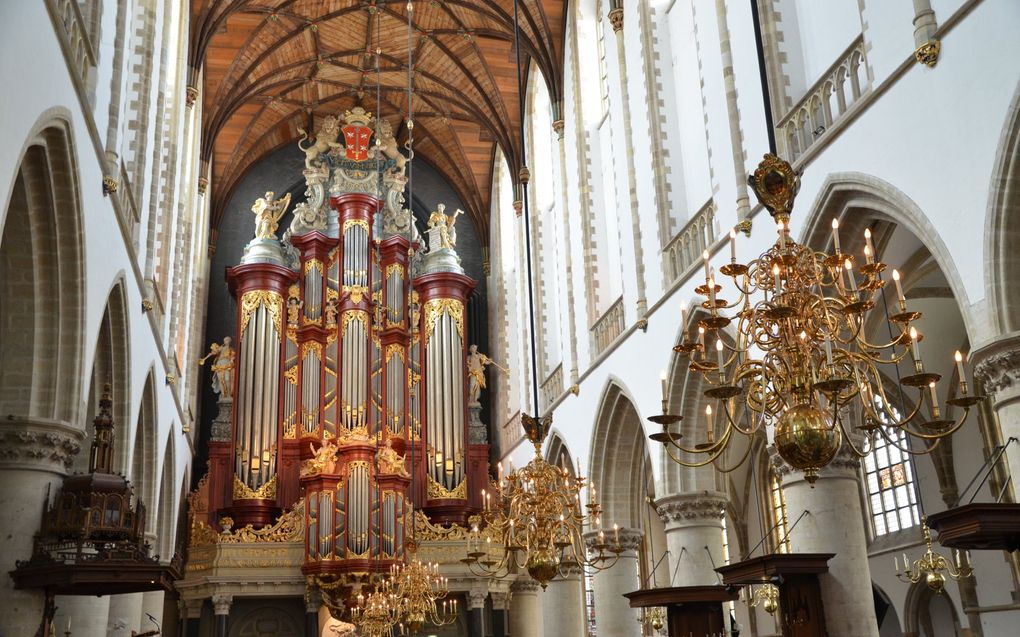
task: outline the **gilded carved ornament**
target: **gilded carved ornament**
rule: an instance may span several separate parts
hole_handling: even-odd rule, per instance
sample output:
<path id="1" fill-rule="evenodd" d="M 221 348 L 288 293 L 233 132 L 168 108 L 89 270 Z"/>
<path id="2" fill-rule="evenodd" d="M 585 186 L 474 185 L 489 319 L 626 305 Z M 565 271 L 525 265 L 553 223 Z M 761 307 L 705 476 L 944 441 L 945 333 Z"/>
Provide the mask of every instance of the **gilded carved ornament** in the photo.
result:
<path id="1" fill-rule="evenodd" d="M 368 312 L 363 310 L 346 310 L 342 315 L 340 332 L 342 337 L 346 332 L 347 328 L 352 321 L 358 321 L 363 323 L 363 326 L 367 326 L 369 318 Z"/>
<path id="2" fill-rule="evenodd" d="M 437 322 L 440 316 L 447 313 L 453 319 L 457 327 L 458 332 L 463 340 L 464 334 L 464 322 L 463 313 L 464 307 L 461 301 L 457 299 L 433 299 L 426 302 L 424 307 L 426 332 L 426 341 L 430 338 Z"/>
<path id="3" fill-rule="evenodd" d="M 233 499 L 275 499 L 277 491 L 277 484 L 275 474 L 271 479 L 256 490 L 251 489 L 234 474 L 233 481 Z"/>
<path id="4" fill-rule="evenodd" d="M 397 274 L 400 279 L 404 279 L 404 269 L 402 264 L 398 263 L 391 263 L 386 266 L 384 273 L 384 278 L 389 279 L 393 273 Z"/>
<path id="5" fill-rule="evenodd" d="M 304 532 L 304 500 L 300 499 L 292 509 L 280 516 L 275 523 L 257 530 L 250 524 L 239 529 L 218 533 L 196 517 L 192 520 L 189 547 L 194 548 L 219 544 L 226 544 L 286 542 L 299 542 L 303 540 Z"/>
<path id="6" fill-rule="evenodd" d="M 282 324 L 281 309 L 283 305 L 283 298 L 279 293 L 269 290 L 254 290 L 244 293 L 241 300 L 241 306 L 242 312 L 239 332 L 242 336 L 245 332 L 253 312 L 261 306 L 265 306 L 272 318 L 277 334 L 282 334 Z"/>
<path id="7" fill-rule="evenodd" d="M 456 487 L 451 490 L 444 487 L 429 476 L 427 487 L 427 495 L 429 499 L 467 499 L 467 488 L 466 479 L 462 479 Z"/>

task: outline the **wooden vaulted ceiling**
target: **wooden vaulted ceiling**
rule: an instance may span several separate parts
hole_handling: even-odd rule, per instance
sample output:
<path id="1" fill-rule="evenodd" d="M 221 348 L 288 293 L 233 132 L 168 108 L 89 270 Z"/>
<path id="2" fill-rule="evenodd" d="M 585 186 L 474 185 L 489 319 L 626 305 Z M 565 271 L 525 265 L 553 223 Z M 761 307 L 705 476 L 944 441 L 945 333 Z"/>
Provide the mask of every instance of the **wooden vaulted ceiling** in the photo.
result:
<path id="1" fill-rule="evenodd" d="M 201 94 L 203 109 L 203 160 L 212 163 L 213 225 L 217 226 L 233 188 L 249 168 L 269 152 L 300 139 L 299 128 L 317 127 L 321 118 L 359 105 L 375 113 L 378 99 L 401 144 L 407 139 L 406 117 L 409 34 L 407 0 L 192 0 L 191 73 L 204 72 Z M 410 36 L 414 70 L 414 153 L 436 167 L 456 190 L 474 219 L 482 241 L 486 241 L 495 148 L 501 147 L 516 175 L 520 145 L 520 114 L 514 46 L 514 0 L 414 0 Z M 545 77 L 553 103 L 560 101 L 566 0 L 519 0 L 522 69 L 534 61 Z M 380 49 L 377 75 L 375 49 Z"/>

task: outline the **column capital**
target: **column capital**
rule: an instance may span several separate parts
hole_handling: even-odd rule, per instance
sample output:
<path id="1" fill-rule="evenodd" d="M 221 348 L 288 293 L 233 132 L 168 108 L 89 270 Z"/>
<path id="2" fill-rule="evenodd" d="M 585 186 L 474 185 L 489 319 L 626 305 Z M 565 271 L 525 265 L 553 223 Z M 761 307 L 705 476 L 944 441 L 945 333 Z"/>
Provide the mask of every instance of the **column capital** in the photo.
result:
<path id="1" fill-rule="evenodd" d="M 0 469 L 22 469 L 46 471 L 65 476 L 71 468 L 85 438 L 85 432 L 65 422 L 25 416 L 9 416 L 0 432 Z"/>
<path id="2" fill-rule="evenodd" d="M 997 401 L 1009 396 L 1020 394 L 1020 333 L 1012 333 L 1003 336 L 972 351 L 969 356 L 973 369 L 974 378 L 983 384 L 985 391 L 994 395 Z"/>
<path id="3" fill-rule="evenodd" d="M 472 589 L 468 591 L 467 595 L 468 609 L 479 609 L 484 608 L 486 599 L 488 596 L 488 591 L 482 587 L 472 587 Z"/>
<path id="4" fill-rule="evenodd" d="M 541 589 L 541 585 L 535 580 L 533 578 L 524 576 L 514 581 L 511 587 L 512 594 L 537 594 Z"/>
<path id="5" fill-rule="evenodd" d="M 204 600 L 200 598 L 198 599 L 182 598 L 178 601 L 180 613 L 180 617 L 183 619 L 196 619 L 200 618 Z"/>
<path id="6" fill-rule="evenodd" d="M 728 498 L 723 492 L 707 491 L 673 494 L 659 499 L 654 502 L 655 508 L 661 520 L 665 523 L 684 524 L 721 521 L 724 517 Z"/>
<path id="7" fill-rule="evenodd" d="M 624 527 L 620 527 L 618 531 L 619 543 L 624 552 L 638 550 L 643 540 L 643 533 L 641 530 Z M 586 546 L 591 551 L 598 542 L 598 531 L 590 531 L 584 534 L 584 538 Z M 603 529 L 605 543 L 611 546 L 615 545 L 615 539 L 616 531 L 611 528 L 609 529 Z"/>
<path id="8" fill-rule="evenodd" d="M 614 33 L 618 33 L 623 29 L 624 23 L 624 12 L 622 7 L 617 7 L 610 10 L 607 15 L 609 21 L 613 29 Z"/>
<path id="9" fill-rule="evenodd" d="M 579 580 L 583 575 L 583 570 L 580 565 L 575 562 L 571 562 L 567 563 L 560 563 L 558 576 L 550 582 L 553 583 L 560 581 L 570 581 Z"/>
<path id="10" fill-rule="evenodd" d="M 492 599 L 493 610 L 509 610 L 511 593 L 507 591 L 491 591 L 490 595 Z"/>
<path id="11" fill-rule="evenodd" d="M 213 595 L 211 599 L 214 609 L 214 615 L 229 615 L 230 610 L 232 603 L 234 597 L 230 594 L 218 593 Z"/>

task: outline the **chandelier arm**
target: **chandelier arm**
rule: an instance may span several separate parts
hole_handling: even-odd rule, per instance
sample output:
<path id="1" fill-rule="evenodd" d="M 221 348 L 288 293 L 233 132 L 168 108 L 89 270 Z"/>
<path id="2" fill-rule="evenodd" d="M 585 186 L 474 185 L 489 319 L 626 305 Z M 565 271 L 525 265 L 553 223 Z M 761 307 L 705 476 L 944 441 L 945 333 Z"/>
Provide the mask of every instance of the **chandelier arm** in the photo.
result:
<path id="1" fill-rule="evenodd" d="M 690 462 L 682 459 L 669 450 L 669 447 L 664 446 L 664 450 L 674 462 L 688 468 L 697 468 L 706 466 L 713 463 L 721 454 L 725 450 L 730 434 L 729 428 L 722 438 L 710 448 L 701 451 L 695 450 L 689 450 L 681 446 L 674 443 L 673 445 L 685 453 L 694 454 L 704 454 L 708 453 L 712 455 L 704 461 Z"/>
<path id="2" fill-rule="evenodd" d="M 919 396 L 920 400 L 916 401 L 910 413 L 901 420 L 890 423 L 884 423 L 879 415 L 875 412 L 875 421 L 886 426 L 903 428 L 919 414 L 923 400 L 923 389 L 918 388 L 921 395 Z M 880 382 L 876 382 L 883 404 L 888 405 L 892 404 L 887 397 L 884 384 Z M 879 378 L 876 369 L 876 378 Z"/>
<path id="3" fill-rule="evenodd" d="M 752 424 L 751 428 L 746 430 L 741 427 L 738 422 L 733 419 L 730 408 L 730 400 L 724 400 L 723 403 L 724 407 L 723 411 L 728 422 L 728 427 L 732 427 L 739 433 L 746 436 L 751 437 L 760 430 L 762 421 L 760 419 L 756 424 Z"/>
<path id="4" fill-rule="evenodd" d="M 751 449 L 753 445 L 749 443 L 742 457 L 729 468 L 722 468 L 717 465 L 714 465 L 714 469 L 720 473 L 725 474 L 731 473 L 741 466 L 748 457 Z"/>
<path id="5" fill-rule="evenodd" d="M 924 440 L 938 440 L 950 436 L 958 430 L 965 422 L 969 413 L 970 408 L 965 408 L 963 415 L 949 429 L 933 434 L 926 434 L 918 431 L 914 431 L 905 426 L 900 428 L 907 434 Z"/>
<path id="6" fill-rule="evenodd" d="M 863 458 L 866 457 L 867 453 L 856 446 L 848 432 L 842 418 L 837 416 L 835 422 L 839 429 L 844 441 L 847 445 L 853 454 L 859 458 Z"/>

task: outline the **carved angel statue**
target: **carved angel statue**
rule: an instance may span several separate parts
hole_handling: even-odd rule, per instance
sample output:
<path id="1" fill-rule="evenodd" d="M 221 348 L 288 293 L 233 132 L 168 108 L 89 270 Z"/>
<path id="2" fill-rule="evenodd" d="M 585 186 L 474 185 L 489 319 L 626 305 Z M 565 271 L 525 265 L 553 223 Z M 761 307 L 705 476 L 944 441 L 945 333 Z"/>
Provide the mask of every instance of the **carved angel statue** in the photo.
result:
<path id="1" fill-rule="evenodd" d="M 301 315 L 301 308 L 304 308 L 305 302 L 293 295 L 287 300 L 287 324 L 293 327 L 297 327 L 299 319 Z"/>
<path id="2" fill-rule="evenodd" d="M 232 337 L 225 336 L 222 344 L 216 343 L 211 344 L 209 353 L 198 361 L 199 365 L 203 365 L 210 358 L 214 358 L 210 369 L 213 373 L 212 384 L 213 390 L 220 395 L 221 399 L 232 399 L 233 386 L 232 381 L 235 357 L 235 351 L 232 346 Z"/>
<path id="3" fill-rule="evenodd" d="M 478 403 L 480 395 L 482 389 L 486 388 L 485 366 L 492 365 L 504 372 L 508 373 L 507 369 L 499 365 L 489 357 L 479 352 L 476 345 L 472 344 L 469 349 L 469 353 L 466 360 L 469 384 L 469 404 L 473 404 Z"/>
<path id="4" fill-rule="evenodd" d="M 297 129 L 303 136 L 298 142 L 299 147 L 305 154 L 305 162 L 306 170 L 315 170 L 314 164 L 318 159 L 319 155 L 326 153 L 333 148 L 343 146 L 337 142 L 341 129 L 340 122 L 336 116 L 326 116 L 318 132 L 312 137 L 313 141 L 307 146 L 302 146 L 302 142 L 310 139 L 309 134 L 302 128 Z"/>
<path id="5" fill-rule="evenodd" d="M 267 191 L 264 197 L 257 199 L 251 209 L 256 218 L 256 224 L 255 237 L 261 239 L 275 239 L 279 223 L 289 205 L 291 196 L 289 192 L 281 198 L 277 200 L 273 191 Z"/>
<path id="6" fill-rule="evenodd" d="M 336 327 L 337 323 L 338 309 L 337 304 L 335 299 L 330 299 L 326 304 L 324 308 L 325 324 L 327 328 L 331 328 Z"/>
<path id="7" fill-rule="evenodd" d="M 316 450 L 313 443 L 309 443 L 309 447 L 312 451 L 314 457 L 303 462 L 299 472 L 301 476 L 325 473 L 334 473 L 335 467 L 337 447 L 332 442 L 327 440 Z"/>
<path id="8" fill-rule="evenodd" d="M 445 215 L 445 204 L 439 203 L 436 210 L 431 213 L 428 222 L 429 233 L 431 238 L 438 234 L 439 246 L 430 246 L 430 249 L 437 249 L 444 248 L 451 249 L 456 247 L 456 231 L 455 226 L 456 220 L 459 215 L 463 214 L 463 210 L 458 209 L 451 215 Z"/>
<path id="9" fill-rule="evenodd" d="M 377 455 L 379 470 L 381 474 L 392 475 L 399 475 L 405 477 L 411 477 L 406 469 L 404 456 L 399 455 L 392 446 L 392 439 L 387 437 L 385 441 L 384 446 L 379 448 Z"/>

